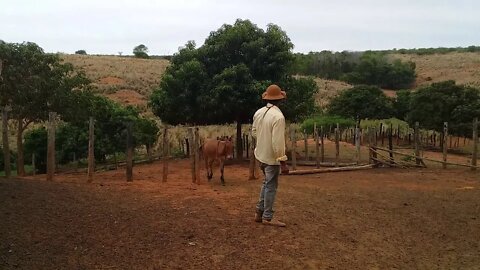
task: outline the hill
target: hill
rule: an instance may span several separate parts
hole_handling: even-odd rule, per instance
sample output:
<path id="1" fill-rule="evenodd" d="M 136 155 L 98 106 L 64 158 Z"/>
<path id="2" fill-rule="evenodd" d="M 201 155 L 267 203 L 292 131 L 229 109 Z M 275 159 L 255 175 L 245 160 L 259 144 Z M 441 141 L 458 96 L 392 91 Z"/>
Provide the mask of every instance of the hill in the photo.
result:
<path id="1" fill-rule="evenodd" d="M 165 70 L 169 64 L 169 60 L 159 59 L 139 59 L 130 57 L 108 56 L 78 55 L 62 55 L 64 61 L 72 63 L 75 67 L 82 68 L 98 88 L 99 92 L 120 103 L 145 108 L 149 94 L 158 85 Z M 423 55 L 413 54 L 389 54 L 390 59 L 399 59 L 403 61 L 412 61 L 416 63 L 417 78 L 415 83 L 415 87 L 427 85 L 433 82 L 448 80 L 454 80 L 459 83 L 480 87 L 480 52 L 452 52 L 451 53 Z M 323 107 L 327 104 L 329 99 L 351 86 L 345 82 L 315 78 L 319 88 L 317 95 L 317 104 Z M 395 92 L 386 90 L 385 93 L 389 96 L 395 96 Z"/>
<path id="2" fill-rule="evenodd" d="M 108 56 L 76 55 L 68 55 L 66 54 L 61 56 L 65 62 L 71 63 L 77 68 L 83 69 L 86 73 L 88 78 L 92 80 L 100 93 L 105 95 L 114 100 L 126 105 L 133 105 L 141 108 L 145 106 L 152 89 L 158 85 L 165 70 L 169 64 L 169 60 L 159 59 L 141 59 L 130 57 Z"/>
<path id="3" fill-rule="evenodd" d="M 399 59 L 403 61 L 413 61 L 416 65 L 417 78 L 415 82 L 417 87 L 431 84 L 432 82 L 436 82 L 448 80 L 455 80 L 457 83 L 469 85 L 480 88 L 480 52 L 450 52 L 452 53 L 427 55 L 409 54 L 392 54 L 389 56 L 393 59 Z"/>

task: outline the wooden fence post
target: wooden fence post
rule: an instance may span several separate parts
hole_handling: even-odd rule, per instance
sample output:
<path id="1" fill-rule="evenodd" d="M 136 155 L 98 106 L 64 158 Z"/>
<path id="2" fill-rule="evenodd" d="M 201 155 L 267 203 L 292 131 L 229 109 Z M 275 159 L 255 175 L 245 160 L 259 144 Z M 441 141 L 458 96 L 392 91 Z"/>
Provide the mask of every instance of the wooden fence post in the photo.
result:
<path id="1" fill-rule="evenodd" d="M 419 122 L 415 122 L 414 135 L 414 139 L 415 155 L 416 157 L 420 157 L 420 153 L 419 138 Z M 418 158 L 416 158 L 416 164 L 419 165 L 421 164 L 421 160 Z"/>
<path id="2" fill-rule="evenodd" d="M 372 134 L 373 137 L 372 138 L 373 140 L 371 150 L 372 148 L 371 154 L 373 158 L 373 164 L 377 165 L 377 134 L 376 129 L 377 128 L 373 127 Z"/>
<path id="3" fill-rule="evenodd" d="M 2 137 L 4 156 L 4 167 L 5 177 L 8 178 L 11 176 L 11 168 L 10 151 L 8 135 L 8 113 L 10 110 L 10 108 L 6 106 L 2 109 Z"/>
<path id="4" fill-rule="evenodd" d="M 90 116 L 89 121 L 89 132 L 88 153 L 88 163 L 87 178 L 87 182 L 92 182 L 95 169 L 94 147 L 94 118 Z"/>
<path id="5" fill-rule="evenodd" d="M 126 124 L 127 128 L 127 139 L 126 160 L 126 172 L 127 182 L 129 182 L 133 181 L 133 130 L 133 122 L 129 122 Z"/>
<path id="6" fill-rule="evenodd" d="M 194 148 L 195 156 L 195 176 L 197 185 L 201 184 L 200 175 L 200 159 L 199 152 L 200 142 L 199 129 L 197 126 L 195 129 L 195 150 Z"/>
<path id="7" fill-rule="evenodd" d="M 303 131 L 304 135 L 304 146 L 305 156 L 305 160 L 307 161 L 309 160 L 308 145 L 308 135 L 306 131 L 306 130 Z"/>
<path id="8" fill-rule="evenodd" d="M 336 151 L 335 160 L 335 166 L 338 167 L 339 165 L 339 158 L 340 146 L 339 142 L 340 138 L 340 130 L 339 125 L 337 122 L 337 126 L 335 130 L 335 146 Z"/>
<path id="9" fill-rule="evenodd" d="M 473 144 L 473 148 L 471 164 L 473 166 L 477 166 L 477 161 L 478 143 L 478 118 L 475 118 L 473 122 L 473 134 L 472 138 Z M 476 170 L 476 168 L 472 167 L 471 170 Z"/>
<path id="10" fill-rule="evenodd" d="M 189 150 L 191 166 L 192 182 L 192 183 L 196 183 L 196 178 L 195 159 L 195 153 L 194 149 L 196 148 L 195 143 L 195 136 L 194 127 L 190 127 L 192 128 L 189 128 L 189 139 L 188 137 L 189 144 L 188 146 Z"/>
<path id="11" fill-rule="evenodd" d="M 313 133 L 315 144 L 315 156 L 316 168 L 318 168 L 320 167 L 319 146 L 319 136 L 316 123 L 314 123 L 314 128 Z"/>
<path id="12" fill-rule="evenodd" d="M 292 157 L 292 170 L 296 171 L 296 137 L 295 130 L 291 125 L 290 127 L 290 134 L 292 145 L 291 155 Z"/>
<path id="13" fill-rule="evenodd" d="M 360 164 L 361 160 L 360 149 L 360 128 L 358 124 L 355 129 L 355 137 L 356 155 L 356 161 L 357 165 Z"/>
<path id="14" fill-rule="evenodd" d="M 32 173 L 34 177 L 36 174 L 36 166 L 35 157 L 35 153 L 32 153 Z"/>
<path id="15" fill-rule="evenodd" d="M 50 112 L 49 114 L 48 133 L 48 137 L 47 158 L 47 181 L 51 181 L 53 180 L 53 176 L 55 172 L 55 122 L 56 114 L 55 112 Z"/>
<path id="16" fill-rule="evenodd" d="M 169 153 L 168 132 L 168 128 L 166 127 L 164 128 L 163 139 L 163 165 L 162 182 L 167 182 L 168 175 L 168 171 Z"/>
<path id="17" fill-rule="evenodd" d="M 320 133 L 320 140 L 321 146 L 320 150 L 321 162 L 324 162 L 325 161 L 324 142 L 324 138 L 325 134 L 324 133 L 324 128 L 325 127 L 321 126 Z"/>
<path id="18" fill-rule="evenodd" d="M 393 147 L 393 125 L 391 124 L 388 132 L 389 146 L 390 154 L 389 152 L 390 162 L 392 164 L 396 163 L 394 161 L 393 151 L 392 153 Z"/>
<path id="19" fill-rule="evenodd" d="M 447 167 L 447 163 L 446 165 L 447 159 L 447 152 L 448 147 L 447 143 L 448 135 L 448 122 L 444 122 L 443 130 L 444 134 L 443 149 L 443 168 L 446 169 Z"/>
<path id="20" fill-rule="evenodd" d="M 254 138 L 251 130 L 250 129 L 250 134 L 251 142 L 250 147 L 249 166 L 249 180 L 251 180 L 256 179 L 255 172 L 256 159 L 254 153 L 254 151 L 256 143 L 255 138 Z"/>

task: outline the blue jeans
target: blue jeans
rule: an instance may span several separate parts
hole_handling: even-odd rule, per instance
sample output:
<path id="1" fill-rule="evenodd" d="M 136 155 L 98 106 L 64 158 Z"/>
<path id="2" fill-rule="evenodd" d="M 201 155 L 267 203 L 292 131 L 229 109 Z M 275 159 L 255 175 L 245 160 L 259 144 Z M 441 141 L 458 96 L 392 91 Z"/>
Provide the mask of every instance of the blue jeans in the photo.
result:
<path id="1" fill-rule="evenodd" d="M 269 165 L 261 163 L 260 167 L 264 175 L 264 181 L 261 188 L 260 197 L 256 208 L 258 212 L 263 212 L 262 218 L 270 221 L 273 217 L 274 209 L 273 211 L 273 206 L 275 199 L 276 192 L 278 185 L 278 180 L 280 172 L 280 165 Z"/>

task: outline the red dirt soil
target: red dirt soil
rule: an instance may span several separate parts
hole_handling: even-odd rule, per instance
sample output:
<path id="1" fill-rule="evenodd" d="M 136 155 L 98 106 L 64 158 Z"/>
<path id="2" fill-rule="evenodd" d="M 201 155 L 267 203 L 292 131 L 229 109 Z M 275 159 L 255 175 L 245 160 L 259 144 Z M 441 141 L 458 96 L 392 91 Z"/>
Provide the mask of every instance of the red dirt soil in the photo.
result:
<path id="1" fill-rule="evenodd" d="M 171 162 L 168 182 L 161 183 L 162 167 L 161 162 L 134 167 L 134 182 L 126 183 L 124 170 L 96 173 L 94 183 L 87 184 L 85 174 L 57 174 L 54 182 L 46 182 L 44 175 L 22 179 L 0 179 L 0 269 L 478 269 L 480 262 L 480 186 L 479 175 L 466 169 L 430 170 L 400 170 L 386 169 L 301 176 L 281 176 L 276 205 L 276 216 L 287 223 L 287 228 L 273 228 L 253 222 L 254 209 L 260 186 L 260 180 L 247 181 L 248 164 L 232 165 L 225 167 L 226 187 L 221 187 L 217 169 L 213 181 L 208 183 L 202 169 L 202 185 L 192 185 L 188 160 Z"/>
<path id="2" fill-rule="evenodd" d="M 124 89 L 116 92 L 112 94 L 108 94 L 107 97 L 117 102 L 128 105 L 143 105 L 147 104 L 147 102 L 144 96 L 140 94 L 133 90 Z"/>
<path id="3" fill-rule="evenodd" d="M 98 80 L 99 85 L 100 84 L 113 85 L 118 85 L 123 84 L 126 82 L 122 79 L 117 77 L 113 77 L 109 76 L 110 77 L 105 77 Z"/>

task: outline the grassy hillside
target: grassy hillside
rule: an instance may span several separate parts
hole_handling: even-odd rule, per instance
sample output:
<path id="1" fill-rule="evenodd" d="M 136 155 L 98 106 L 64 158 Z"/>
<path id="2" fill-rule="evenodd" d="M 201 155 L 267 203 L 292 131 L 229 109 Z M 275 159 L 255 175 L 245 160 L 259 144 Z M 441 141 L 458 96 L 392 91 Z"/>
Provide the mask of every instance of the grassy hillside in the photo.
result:
<path id="1" fill-rule="evenodd" d="M 114 100 L 127 105 L 145 106 L 149 95 L 154 87 L 158 86 L 162 75 L 169 64 L 169 61 L 161 59 L 140 59 L 128 57 L 108 56 L 72 55 L 62 55 L 64 61 L 72 63 L 75 67 L 83 69 L 97 87 L 99 92 L 109 97 Z"/>
<path id="2" fill-rule="evenodd" d="M 129 57 L 107 56 L 73 55 L 63 55 L 63 59 L 77 67 L 84 69 L 88 76 L 98 88 L 99 92 L 120 103 L 142 107 L 146 105 L 148 97 L 154 87 L 158 85 L 162 75 L 169 64 L 169 60 L 157 59 L 138 59 Z M 462 84 L 467 84 L 480 88 L 480 53 L 476 52 L 451 52 L 453 53 L 426 55 L 408 54 L 390 54 L 391 59 L 400 59 L 404 61 L 412 61 L 416 63 L 416 69 L 417 73 L 416 86 L 421 86 L 444 80 L 454 80 Z M 319 91 L 316 96 L 318 105 L 324 107 L 328 104 L 328 100 L 343 90 L 352 86 L 343 82 L 317 78 L 316 81 L 319 87 Z M 388 96 L 396 96 L 394 91 L 385 91 Z"/>
<path id="3" fill-rule="evenodd" d="M 404 61 L 412 61 L 416 63 L 416 74 L 417 72 L 416 86 L 422 86 L 431 84 L 433 82 L 437 82 L 447 80 L 454 80 L 460 84 L 465 84 L 480 88 L 480 52 L 466 52 L 462 53 L 456 52 L 451 52 L 453 53 L 428 55 L 406 54 L 392 54 L 390 57 Z"/>

